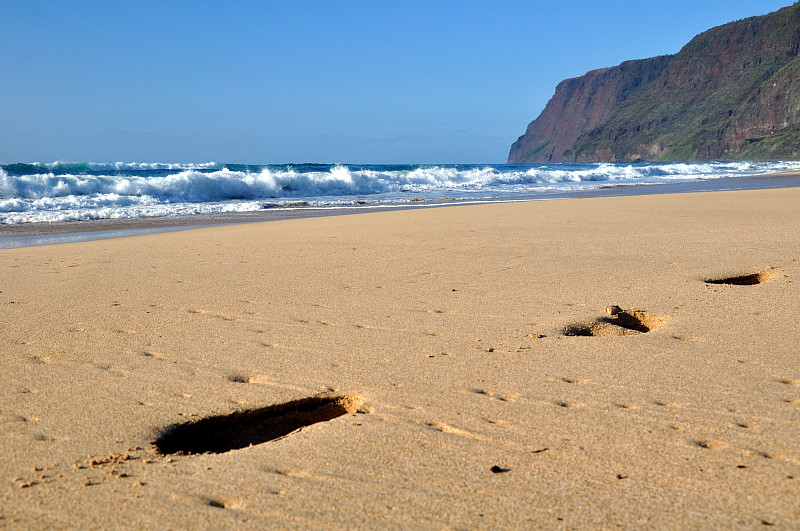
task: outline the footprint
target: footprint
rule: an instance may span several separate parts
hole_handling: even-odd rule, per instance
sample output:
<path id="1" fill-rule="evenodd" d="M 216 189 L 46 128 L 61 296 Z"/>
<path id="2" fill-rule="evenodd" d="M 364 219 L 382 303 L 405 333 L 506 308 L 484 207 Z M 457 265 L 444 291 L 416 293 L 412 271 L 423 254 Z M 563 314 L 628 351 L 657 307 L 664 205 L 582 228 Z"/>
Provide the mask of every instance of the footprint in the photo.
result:
<path id="1" fill-rule="evenodd" d="M 14 423 L 18 422 L 23 423 L 28 422 L 28 420 L 25 416 L 13 414 L 6 414 L 0 413 L 0 423 L 4 423 L 9 422 Z"/>
<path id="2" fill-rule="evenodd" d="M 746 285 L 753 285 L 760 284 L 775 277 L 775 275 L 768 270 L 765 270 L 760 272 L 716 279 L 707 279 L 703 282 L 707 284 Z"/>
<path id="3" fill-rule="evenodd" d="M 256 409 L 235 412 L 230 414 L 210 417 L 182 424 L 177 424 L 167 427 L 153 443 L 157 452 L 163 455 L 180 454 L 222 453 L 278 439 L 304 427 L 320 422 L 328 421 L 346 414 L 356 412 L 364 401 L 357 395 L 343 395 L 331 397 L 315 396 Z"/>
<path id="4" fill-rule="evenodd" d="M 747 454 L 771 460 L 781 456 L 776 456 L 765 451 L 749 448 L 745 450 Z"/>
<path id="5" fill-rule="evenodd" d="M 158 359 L 163 359 L 167 358 L 167 354 L 161 352 L 155 351 L 148 351 L 144 350 L 138 352 L 141 356 L 146 357 L 150 357 Z"/>
<path id="6" fill-rule="evenodd" d="M 558 379 L 564 383 L 573 384 L 584 384 L 588 382 L 589 381 L 588 379 L 580 378 L 574 378 L 562 377 Z"/>
<path id="7" fill-rule="evenodd" d="M 244 501 L 240 499 L 224 499 L 218 498 L 204 497 L 201 498 L 201 502 L 209 506 L 214 508 L 227 509 L 241 509 L 245 507 Z"/>
<path id="8" fill-rule="evenodd" d="M 681 405 L 680 403 L 675 401 L 661 400 L 657 400 L 653 402 L 656 405 L 664 407 L 676 407 Z"/>
<path id="9" fill-rule="evenodd" d="M 466 437 L 473 437 L 473 434 L 469 432 L 438 421 L 431 421 L 426 423 L 426 425 L 435 430 L 445 433 Z"/>
<path id="10" fill-rule="evenodd" d="M 728 447 L 728 443 L 723 441 L 715 440 L 696 440 L 692 442 L 697 446 L 701 448 L 708 449 L 723 449 Z"/>
<path id="11" fill-rule="evenodd" d="M 663 324 L 664 319 L 660 317 L 647 313 L 637 308 L 632 308 L 625 310 L 616 305 L 606 306 L 605 310 L 609 317 L 604 317 L 588 323 L 577 323 L 566 327 L 563 335 L 570 336 L 606 336 L 604 337 L 631 335 L 646 333 Z"/>
<path id="12" fill-rule="evenodd" d="M 500 401 L 507 402 L 513 401 L 516 399 L 516 395 L 502 392 L 496 392 L 484 389 L 474 389 L 473 392 L 477 394 L 483 395 Z"/>
<path id="13" fill-rule="evenodd" d="M 288 388 L 302 391 L 301 388 L 293 386 L 278 383 L 272 380 L 265 375 L 257 374 L 250 375 L 242 373 L 232 373 L 225 378 L 230 382 L 237 383 L 262 384 Z"/>
<path id="14" fill-rule="evenodd" d="M 570 409 L 573 408 L 579 407 L 578 403 L 563 401 L 565 400 L 556 400 L 558 401 L 554 401 L 554 404 L 562 408 Z"/>

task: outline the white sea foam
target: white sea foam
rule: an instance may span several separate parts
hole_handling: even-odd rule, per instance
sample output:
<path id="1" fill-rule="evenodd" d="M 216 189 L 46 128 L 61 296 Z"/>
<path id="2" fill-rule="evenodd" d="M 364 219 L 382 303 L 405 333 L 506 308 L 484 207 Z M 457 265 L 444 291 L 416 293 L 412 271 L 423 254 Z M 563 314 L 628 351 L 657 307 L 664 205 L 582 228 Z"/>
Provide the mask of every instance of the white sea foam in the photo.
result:
<path id="1" fill-rule="evenodd" d="M 140 162 L 92 162 L 88 163 L 65 161 L 53 161 L 55 162 L 42 163 L 38 162 L 31 164 L 49 170 L 65 170 L 76 169 L 78 170 L 87 169 L 95 171 L 121 171 L 132 170 L 136 171 L 149 170 L 210 170 L 217 169 L 221 166 L 214 162 L 200 163 L 162 163 Z"/>
<path id="2" fill-rule="evenodd" d="M 38 221 L 54 221 L 252 211 L 283 204 L 343 205 L 361 201 L 383 204 L 405 202 L 415 197 L 434 199 L 446 196 L 462 199 L 481 199 L 590 189 L 612 184 L 641 185 L 739 176 L 800 169 L 800 162 L 757 163 L 747 162 L 713 163 L 553 165 L 521 166 L 516 165 L 482 166 L 361 166 L 329 165 L 265 166 L 219 165 L 214 162 L 198 164 L 126 163 L 73 163 L 56 162 L 36 165 L 13 165 L 0 168 L 0 225 Z"/>

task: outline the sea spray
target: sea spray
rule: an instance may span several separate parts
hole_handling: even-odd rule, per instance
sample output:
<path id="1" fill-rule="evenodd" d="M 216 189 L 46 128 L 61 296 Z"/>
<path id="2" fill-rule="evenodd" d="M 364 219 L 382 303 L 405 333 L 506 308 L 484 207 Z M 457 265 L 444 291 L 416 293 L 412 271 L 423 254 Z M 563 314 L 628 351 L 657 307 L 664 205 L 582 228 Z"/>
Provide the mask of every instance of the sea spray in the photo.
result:
<path id="1" fill-rule="evenodd" d="M 355 165 L 333 164 L 259 165 L 204 163 L 90 163 L 54 162 L 0 165 L 0 224 L 139 217 L 257 211 L 266 208 L 338 207 L 355 204 L 394 205 L 411 201 L 440 199 L 473 200 L 536 198 L 555 193 L 595 189 L 608 186 L 637 186 L 742 176 L 800 169 L 800 162 L 719 162 L 650 164 L 460 165 Z"/>

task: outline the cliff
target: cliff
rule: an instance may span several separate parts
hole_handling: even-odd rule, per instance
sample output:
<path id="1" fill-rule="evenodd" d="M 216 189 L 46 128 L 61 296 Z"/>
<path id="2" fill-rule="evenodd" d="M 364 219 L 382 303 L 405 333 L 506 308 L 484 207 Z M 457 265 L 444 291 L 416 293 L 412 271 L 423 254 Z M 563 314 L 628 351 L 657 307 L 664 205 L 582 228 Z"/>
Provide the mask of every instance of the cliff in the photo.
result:
<path id="1" fill-rule="evenodd" d="M 623 62 L 620 66 L 591 71 L 583 76 L 562 81 L 540 116 L 530 123 L 525 133 L 511 146 L 508 163 L 669 161 L 674 160 L 771 160 L 800 158 L 800 6 L 799 2 L 771 14 L 742 20 L 714 28 L 697 36 L 675 55 Z"/>

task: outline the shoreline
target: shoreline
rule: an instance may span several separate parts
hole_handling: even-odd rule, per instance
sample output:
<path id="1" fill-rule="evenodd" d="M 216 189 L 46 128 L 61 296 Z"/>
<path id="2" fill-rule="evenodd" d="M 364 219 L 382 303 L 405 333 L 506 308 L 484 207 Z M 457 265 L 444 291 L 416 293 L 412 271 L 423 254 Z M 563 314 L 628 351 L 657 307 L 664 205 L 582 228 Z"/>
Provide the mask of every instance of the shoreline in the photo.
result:
<path id="1" fill-rule="evenodd" d="M 356 214 L 398 210 L 507 202 L 517 202 L 599 197 L 612 197 L 737 190 L 749 190 L 800 187 L 800 171 L 725 178 L 650 185 L 610 185 L 587 191 L 554 192 L 545 194 L 518 197 L 475 200 L 449 200 L 443 199 L 396 205 L 356 205 L 344 207 L 322 207 L 272 208 L 255 212 L 116 219 L 108 219 L 51 223 L 30 223 L 0 226 L 0 250 L 4 249 L 76 242 L 226 225 Z"/>

